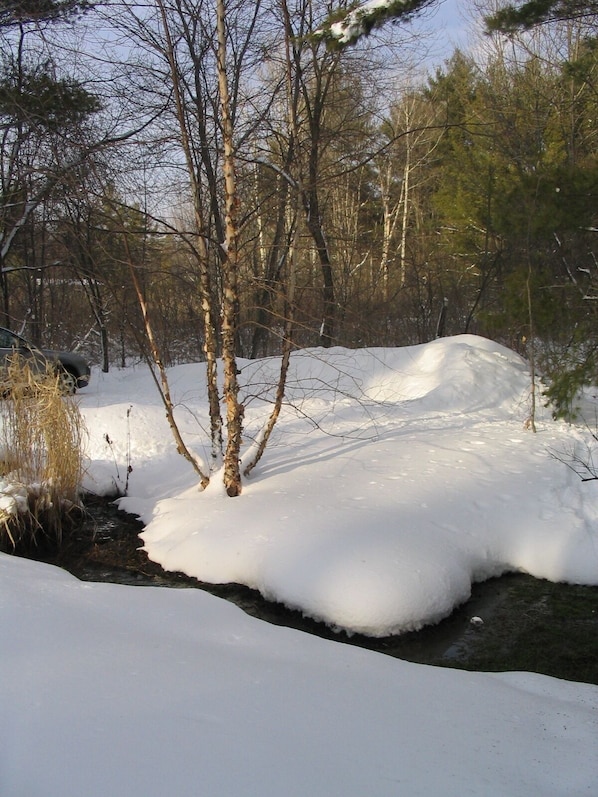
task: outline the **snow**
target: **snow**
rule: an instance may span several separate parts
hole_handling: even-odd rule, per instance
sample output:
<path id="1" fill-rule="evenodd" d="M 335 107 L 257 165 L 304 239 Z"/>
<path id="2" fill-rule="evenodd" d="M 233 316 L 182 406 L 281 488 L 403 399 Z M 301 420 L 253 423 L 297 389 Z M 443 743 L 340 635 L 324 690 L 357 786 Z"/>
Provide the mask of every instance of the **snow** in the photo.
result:
<path id="1" fill-rule="evenodd" d="M 212 794 L 252 796 L 407 795 L 411 797 L 577 795 L 598 794 L 598 688 L 527 673 L 472 673 L 416 665 L 265 623 L 202 591 L 82 583 L 54 567 L 2 555 L 0 559 L 0 729 L 0 793 L 5 797 L 121 797 Z M 552 420 L 543 408 L 534 435 L 526 426 L 531 406 L 528 366 L 514 353 L 480 337 L 460 336 L 402 349 L 312 350 L 296 353 L 291 360 L 288 401 L 267 451 L 238 498 L 227 498 L 216 475 L 203 493 L 189 464 L 177 453 L 151 377 L 144 366 L 94 376 L 78 399 L 89 431 L 86 487 L 102 494 L 128 484 L 121 506 L 144 519 L 143 545 L 152 559 L 207 581 L 245 583 L 332 626 L 377 636 L 435 623 L 468 597 L 472 581 L 517 569 L 543 578 L 598 584 L 597 482 L 581 482 L 565 460 L 591 443 L 590 431 Z M 169 374 L 182 432 L 195 454 L 206 462 L 208 452 L 206 403 L 201 364 L 173 367 Z M 268 413 L 278 361 L 241 361 L 247 424 L 245 461 Z"/>
<path id="2" fill-rule="evenodd" d="M 97 377 L 80 400 L 90 436 L 90 489 L 101 492 L 121 481 L 130 463 L 129 494 L 120 506 L 140 516 L 146 525 L 142 538 L 149 556 L 168 570 L 180 570 L 210 583 L 240 582 L 334 627 L 375 636 L 401 633 L 442 619 L 469 596 L 472 582 L 516 569 L 556 581 L 598 584 L 598 544 L 594 484 L 585 484 L 550 452 L 566 451 L 574 440 L 581 444 L 584 432 L 553 421 L 545 409 L 536 435 L 524 428 L 530 411 L 530 379 L 527 364 L 515 353 L 477 336 L 460 336 L 402 349 L 312 350 L 297 352 L 290 360 L 288 402 L 264 459 L 252 473 L 238 501 L 226 498 L 217 475 L 203 494 L 190 467 L 174 449 L 165 416 L 145 368 Z M 205 432 L 208 427 L 202 365 L 172 368 L 170 377 L 183 433 L 195 453 L 206 461 Z M 247 425 L 245 464 L 268 412 L 279 363 L 274 359 L 241 362 Z"/>
<path id="3" fill-rule="evenodd" d="M 348 13 L 342 21 L 331 24 L 330 29 L 331 36 L 336 39 L 342 44 L 347 44 L 353 41 L 365 33 L 364 23 L 368 19 L 369 15 L 382 9 L 386 9 L 391 3 L 387 0 L 370 0 L 362 6 Z"/>
<path id="4" fill-rule="evenodd" d="M 415 2 L 407 0 L 370 0 L 348 11 L 340 21 L 334 22 L 315 32 L 317 36 L 324 36 L 336 41 L 338 45 L 345 46 L 356 41 L 362 36 L 366 34 L 379 17 L 380 12 L 386 12 L 387 17 L 392 19 L 392 11 L 395 16 L 400 15 L 406 18 L 409 13 L 425 5 L 426 0 L 415 0 Z"/>

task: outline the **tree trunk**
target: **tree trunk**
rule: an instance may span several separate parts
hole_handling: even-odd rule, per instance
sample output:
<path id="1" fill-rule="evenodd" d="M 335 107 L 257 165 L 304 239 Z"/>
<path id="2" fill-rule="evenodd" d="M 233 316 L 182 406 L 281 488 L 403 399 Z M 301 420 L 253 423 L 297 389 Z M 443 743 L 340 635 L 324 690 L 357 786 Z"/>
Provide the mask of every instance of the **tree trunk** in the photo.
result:
<path id="1" fill-rule="evenodd" d="M 201 487 L 205 488 L 209 482 L 209 477 L 201 468 L 198 461 L 185 444 L 174 416 L 174 405 L 170 393 L 166 372 L 152 328 L 145 299 L 137 274 L 136 268 L 129 250 L 127 235 L 123 231 L 123 239 L 131 278 L 139 303 L 142 314 L 145 331 L 151 349 L 152 359 L 158 370 L 160 379 L 156 378 L 155 373 L 152 368 L 152 374 L 160 393 L 166 413 L 167 419 L 177 446 L 177 450 L 193 467 L 200 480 Z"/>
<path id="2" fill-rule="evenodd" d="M 192 148 L 186 119 L 185 108 L 180 85 L 180 78 L 166 13 L 162 0 L 157 0 L 166 39 L 166 53 L 172 82 L 177 119 L 181 143 L 192 190 L 194 213 L 197 231 L 197 257 L 200 274 L 199 284 L 201 303 L 204 338 L 204 351 L 206 358 L 206 373 L 211 432 L 211 471 L 220 465 L 223 444 L 222 435 L 222 418 L 220 410 L 220 400 L 217 382 L 217 339 L 213 322 L 213 295 L 208 262 L 208 253 L 206 243 L 207 231 L 200 200 L 201 189 L 192 154 Z"/>
<path id="3" fill-rule="evenodd" d="M 323 311 L 322 322 L 319 333 L 321 344 L 325 347 L 330 347 L 334 344 L 335 322 L 335 312 L 336 308 L 334 279 L 331 258 L 319 215 L 317 197 L 314 192 L 310 192 L 310 196 L 304 196 L 304 205 L 308 228 L 316 246 L 323 282 L 322 296 L 323 300 Z"/>
<path id="4" fill-rule="evenodd" d="M 232 498 L 241 494 L 240 452 L 243 424 L 243 406 L 238 399 L 239 386 L 236 356 L 236 344 L 239 302 L 238 287 L 238 232 L 236 214 L 238 202 L 234 158 L 233 129 L 230 108 L 228 81 L 226 71 L 226 37 L 224 0 L 217 0 L 218 63 L 218 77 L 223 137 L 223 163 L 225 198 L 225 238 L 221 245 L 225 256 L 222 263 L 222 351 L 224 386 L 224 397 L 226 404 L 227 441 L 224 456 L 224 483 L 227 494 Z"/>

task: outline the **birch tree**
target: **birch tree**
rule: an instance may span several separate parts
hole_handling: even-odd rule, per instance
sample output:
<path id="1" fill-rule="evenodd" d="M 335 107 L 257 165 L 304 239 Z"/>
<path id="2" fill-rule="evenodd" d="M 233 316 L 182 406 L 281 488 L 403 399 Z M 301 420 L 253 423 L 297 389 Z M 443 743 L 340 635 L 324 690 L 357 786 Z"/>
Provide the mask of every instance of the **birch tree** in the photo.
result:
<path id="1" fill-rule="evenodd" d="M 292 310 L 295 293 L 295 235 L 298 228 L 298 209 L 302 210 L 304 228 L 310 235 L 321 278 L 322 314 L 319 337 L 324 346 L 334 342 L 337 305 L 333 253 L 327 234 L 322 176 L 328 152 L 332 152 L 337 131 L 329 126 L 330 102 L 343 76 L 344 54 L 332 52 L 313 33 L 315 21 L 324 17 L 324 4 L 300 0 L 291 7 L 287 0 L 246 4 L 229 0 L 155 0 L 142 8 L 123 0 L 117 26 L 144 50 L 144 63 L 136 64 L 136 75 L 144 69 L 147 82 L 138 81 L 146 94 L 165 104 L 154 130 L 172 150 L 173 174 L 185 171 L 194 218 L 194 230 L 180 231 L 195 253 L 199 277 L 211 431 L 211 458 L 204 475 L 210 479 L 219 468 L 228 496 L 238 496 L 242 489 L 241 454 L 244 412 L 238 366 L 241 338 L 241 320 L 249 316 L 241 300 L 247 295 L 258 295 L 258 321 L 272 317 L 276 300 L 283 311 L 279 328 L 283 352 L 274 408 L 256 447 L 260 457 L 284 399 L 284 381 L 293 339 Z M 263 185 L 266 171 L 275 187 L 275 223 L 266 235 L 263 212 L 252 186 Z M 258 228 L 259 275 L 266 277 L 259 291 L 249 291 L 253 272 L 251 230 Z M 263 91 L 264 60 L 272 69 L 272 93 Z M 274 107 L 285 107 L 282 129 L 270 123 Z M 140 295 L 148 337 L 151 333 L 151 316 Z M 220 360 L 222 364 L 222 397 L 217 379 Z M 247 474 L 256 465 L 256 457 L 243 468 Z M 254 351 L 260 343 L 258 334 L 254 336 Z M 263 142 L 265 129 L 273 137 Z"/>
<path id="2" fill-rule="evenodd" d="M 407 90 L 393 106 L 390 114 L 384 122 L 380 132 L 384 146 L 382 154 L 375 159 L 382 212 L 382 237 L 379 269 L 382 275 L 383 295 L 385 303 L 389 298 L 391 267 L 394 263 L 399 288 L 405 286 L 407 279 L 408 258 L 407 243 L 410 230 L 416 235 L 415 211 L 418 191 L 430 180 L 430 165 L 444 132 L 444 126 L 438 122 L 435 112 L 424 99 L 420 91 Z"/>

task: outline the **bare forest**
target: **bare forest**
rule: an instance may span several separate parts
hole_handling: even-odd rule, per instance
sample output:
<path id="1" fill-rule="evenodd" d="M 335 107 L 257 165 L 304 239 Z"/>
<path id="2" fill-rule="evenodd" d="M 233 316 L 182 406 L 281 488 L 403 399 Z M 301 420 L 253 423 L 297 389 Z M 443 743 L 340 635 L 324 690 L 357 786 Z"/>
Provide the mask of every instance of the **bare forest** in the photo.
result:
<path id="1" fill-rule="evenodd" d="M 596 378 L 598 244 L 598 53 L 595 16 L 583 14 L 511 33 L 486 32 L 469 52 L 457 51 L 431 70 L 409 24 L 414 13 L 433 10 L 434 3 L 417 4 L 347 46 L 334 46 L 321 31 L 347 4 L 299 0 L 245 3 L 238 0 L 175 0 L 22 3 L 0 2 L 0 120 L 0 323 L 47 347 L 78 349 L 104 370 L 151 358 L 168 407 L 167 366 L 199 360 L 207 362 L 213 461 L 238 462 L 243 412 L 238 383 L 237 359 L 281 355 L 278 407 L 283 396 L 285 365 L 294 348 L 401 346 L 461 333 L 476 333 L 502 342 L 537 362 L 563 409 L 578 386 Z M 240 492 L 240 473 L 224 475 L 229 495 Z M 471 5 L 479 23 L 496 9 Z"/>

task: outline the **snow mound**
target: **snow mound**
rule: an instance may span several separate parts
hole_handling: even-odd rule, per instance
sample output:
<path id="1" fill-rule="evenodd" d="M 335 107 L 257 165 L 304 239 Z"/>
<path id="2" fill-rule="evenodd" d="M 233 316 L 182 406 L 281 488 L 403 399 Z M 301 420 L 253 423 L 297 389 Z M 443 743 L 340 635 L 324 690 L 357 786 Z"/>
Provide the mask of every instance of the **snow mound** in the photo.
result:
<path id="1" fill-rule="evenodd" d="M 424 344 L 395 349 L 375 348 L 352 350 L 341 348 L 300 350 L 292 355 L 285 398 L 293 405 L 310 399 L 338 403 L 344 400 L 365 403 L 383 403 L 402 404 L 418 402 L 416 409 L 454 414 L 471 411 L 518 407 L 529 393 L 529 368 L 521 357 L 497 343 L 472 335 L 462 335 L 451 338 L 440 339 Z M 278 357 L 258 361 L 242 361 L 246 394 L 255 399 L 255 385 L 263 385 L 264 391 L 259 396 L 264 399 L 271 399 L 277 377 Z"/>

